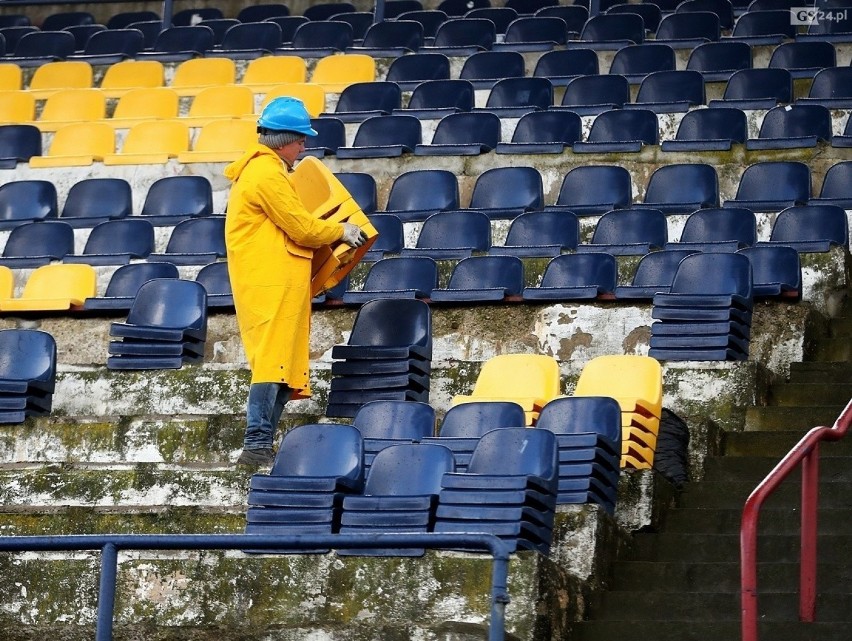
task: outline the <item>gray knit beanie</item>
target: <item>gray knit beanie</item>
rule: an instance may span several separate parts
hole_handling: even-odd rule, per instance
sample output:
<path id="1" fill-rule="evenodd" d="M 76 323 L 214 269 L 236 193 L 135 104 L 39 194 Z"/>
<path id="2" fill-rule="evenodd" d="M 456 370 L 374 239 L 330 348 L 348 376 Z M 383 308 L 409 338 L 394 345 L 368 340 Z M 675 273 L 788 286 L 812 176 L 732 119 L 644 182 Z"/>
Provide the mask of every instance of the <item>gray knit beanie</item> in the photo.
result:
<path id="1" fill-rule="evenodd" d="M 282 131 L 276 131 L 266 130 L 266 133 L 260 133 L 258 139 L 259 143 L 264 145 L 272 149 L 277 149 L 301 139 L 305 137 L 304 135 L 296 132 Z"/>

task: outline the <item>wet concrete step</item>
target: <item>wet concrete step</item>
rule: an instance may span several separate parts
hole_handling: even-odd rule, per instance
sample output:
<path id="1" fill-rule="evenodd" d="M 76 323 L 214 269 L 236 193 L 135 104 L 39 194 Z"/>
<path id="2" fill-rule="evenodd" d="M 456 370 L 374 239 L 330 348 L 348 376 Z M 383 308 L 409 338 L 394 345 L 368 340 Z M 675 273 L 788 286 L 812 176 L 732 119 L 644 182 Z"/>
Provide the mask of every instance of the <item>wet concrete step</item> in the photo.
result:
<path id="1" fill-rule="evenodd" d="M 778 384 L 771 386 L 769 393 L 769 403 L 774 406 L 797 407 L 817 405 L 846 405 L 852 397 L 852 384 L 826 380 L 822 382 Z"/>
<path id="2" fill-rule="evenodd" d="M 819 384 L 829 382 L 833 384 L 852 384 L 852 362 L 812 362 L 793 362 L 790 366 L 790 383 L 799 383 Z"/>
<path id="3" fill-rule="evenodd" d="M 729 481 L 713 482 L 709 481 L 687 487 L 678 498 L 678 506 L 686 508 L 742 508 L 746 499 L 756 487 L 756 483 Z M 849 482 L 839 481 L 820 482 L 819 505 L 824 508 L 845 508 L 849 506 L 849 498 L 852 491 Z M 766 508 L 781 507 L 794 508 L 800 505 L 801 484 L 792 479 L 787 479 L 767 499 L 765 503 Z"/>
<path id="4" fill-rule="evenodd" d="M 846 403 L 841 404 L 796 406 L 760 406 L 747 408 L 744 429 L 748 431 L 770 430 L 768 431 L 800 429 L 806 431 L 812 427 L 824 425 L 832 426 L 844 408 Z"/>
<path id="5" fill-rule="evenodd" d="M 789 429 L 789 424 L 787 429 L 775 431 L 728 432 L 724 434 L 723 443 L 723 450 L 726 457 L 741 457 L 762 456 L 782 458 L 797 444 L 810 428 L 804 429 Z M 834 442 L 826 442 L 821 445 L 821 455 L 838 456 L 845 456 L 852 455 L 852 434 L 848 437 Z"/>
<path id="6" fill-rule="evenodd" d="M 841 328 L 832 328 L 833 337 L 823 338 L 816 342 L 807 353 L 807 360 L 812 361 L 835 362 L 847 362 L 852 361 L 852 341 L 850 341 L 851 332 L 845 327 Z"/>
<path id="7" fill-rule="evenodd" d="M 782 457 L 710 457 L 705 462 L 705 481 L 717 481 L 721 480 L 750 482 L 755 484 L 763 479 L 780 461 Z M 820 445 L 820 457 L 819 468 L 821 480 L 832 481 L 838 481 L 843 480 L 852 482 L 852 456 L 834 456 L 833 442 L 827 442 Z M 800 479 L 800 474 L 798 468 L 790 478 Z"/>
<path id="8" fill-rule="evenodd" d="M 738 507 L 714 509 L 704 508 L 675 508 L 667 514 L 664 526 L 666 532 L 679 533 L 734 534 L 739 533 L 742 517 L 742 504 Z M 798 505 L 761 509 L 759 521 L 759 533 L 796 534 L 800 531 L 800 509 Z M 821 507 L 818 511 L 819 531 L 828 534 L 842 534 L 849 531 L 849 524 L 852 520 L 852 508 L 835 508 Z"/>
<path id="9" fill-rule="evenodd" d="M 627 639 L 657 641 L 741 641 L 741 622 L 737 620 L 721 619 L 710 622 L 675 622 L 657 621 L 640 623 L 629 621 L 589 621 L 575 624 L 568 638 L 572 641 L 617 641 Z M 759 630 L 761 639 L 770 641 L 849 641 L 849 622 L 830 622 L 802 623 L 787 621 L 761 623 Z"/>

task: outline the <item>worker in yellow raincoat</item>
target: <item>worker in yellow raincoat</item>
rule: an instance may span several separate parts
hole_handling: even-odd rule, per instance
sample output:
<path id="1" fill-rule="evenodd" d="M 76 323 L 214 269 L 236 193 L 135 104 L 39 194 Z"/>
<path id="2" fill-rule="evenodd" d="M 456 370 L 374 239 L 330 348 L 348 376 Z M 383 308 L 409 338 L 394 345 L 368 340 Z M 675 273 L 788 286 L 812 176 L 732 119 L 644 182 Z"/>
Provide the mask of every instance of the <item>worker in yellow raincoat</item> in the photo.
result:
<path id="1" fill-rule="evenodd" d="M 312 216 L 298 197 L 289 175 L 308 135 L 316 135 L 304 104 L 295 98 L 282 97 L 269 102 L 258 120 L 259 141 L 225 169 L 225 176 L 233 182 L 228 201 L 225 230 L 229 272 L 239 328 L 252 376 L 247 405 L 247 422 L 242 453 L 236 463 L 255 466 L 272 464 L 273 456 L 273 436 L 286 401 L 310 396 L 309 367 L 309 349 L 311 302 L 311 270 L 313 250 L 340 240 L 356 248 L 367 240 L 357 225 L 326 221 Z"/>

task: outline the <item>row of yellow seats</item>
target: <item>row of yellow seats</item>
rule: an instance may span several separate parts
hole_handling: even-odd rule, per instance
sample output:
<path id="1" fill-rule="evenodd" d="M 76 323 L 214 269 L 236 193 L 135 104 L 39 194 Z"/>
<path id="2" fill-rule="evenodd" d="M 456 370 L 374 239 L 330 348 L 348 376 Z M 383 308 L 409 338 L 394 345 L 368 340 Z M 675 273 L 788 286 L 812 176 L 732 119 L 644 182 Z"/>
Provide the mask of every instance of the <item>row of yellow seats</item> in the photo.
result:
<path id="1" fill-rule="evenodd" d="M 169 86 L 183 96 L 195 95 L 201 88 L 219 85 L 241 84 L 259 93 L 273 85 L 308 82 L 308 75 L 305 60 L 295 56 L 265 56 L 249 62 L 238 82 L 236 63 L 229 58 L 197 58 L 178 63 L 167 83 L 166 69 L 162 62 L 128 60 L 113 64 L 106 69 L 99 87 L 109 97 L 119 97 L 131 89 Z M 26 90 L 38 99 L 46 98 L 57 90 L 75 88 L 93 88 L 94 76 L 92 65 L 83 61 L 59 61 L 44 64 L 36 69 L 27 87 L 23 86 L 23 70 L 14 63 L 0 63 L 0 90 Z M 351 83 L 374 81 L 376 77 L 375 61 L 369 56 L 361 54 L 339 54 L 319 59 L 310 77 L 311 83 L 321 85 L 325 91 L 338 92 Z"/>
<path id="2" fill-rule="evenodd" d="M 652 468 L 662 408 L 662 368 L 657 360 L 646 356 L 614 355 L 594 358 L 583 368 L 574 392 L 574 396 L 608 396 L 616 399 L 621 407 L 622 417 L 622 447 L 621 467 L 643 469 Z M 555 358 L 543 355 L 521 354 L 509 354 L 493 357 L 484 363 L 471 394 L 454 396 L 451 405 L 479 401 L 510 401 L 521 405 L 525 411 L 528 425 L 534 425 L 542 408 L 550 401 L 562 395 L 559 365 Z"/>
<path id="3" fill-rule="evenodd" d="M 200 128 L 195 143 L 191 145 L 190 127 L 180 120 L 152 120 L 140 122 L 131 127 L 121 147 L 120 153 L 116 153 L 116 140 L 114 128 L 104 122 L 83 122 L 66 125 L 56 130 L 49 148 L 44 155 L 30 157 L 29 166 L 36 168 L 45 168 L 90 165 L 96 161 L 109 165 L 164 164 L 172 157 L 183 163 L 212 162 L 229 162 L 239 157 L 249 146 L 257 141 L 255 118 L 247 119 L 224 119 L 212 120 Z"/>
<path id="4" fill-rule="evenodd" d="M 240 85 L 225 85 L 204 88 L 192 100 L 186 116 L 180 116 L 180 97 L 173 89 L 164 87 L 131 90 L 118 99 L 111 117 L 107 118 L 107 98 L 102 90 L 93 88 L 79 88 L 59 90 L 46 99 L 37 119 L 35 102 L 31 94 L 25 91 L 0 91 L 0 124 L 33 124 L 44 132 L 55 131 L 67 124 L 104 120 L 114 128 L 127 128 L 139 122 L 155 119 L 170 119 L 179 118 L 191 126 L 202 126 L 213 119 L 252 117 L 257 112 L 254 93 L 247 87 Z M 326 92 L 318 85 L 303 83 L 275 85 L 265 94 L 259 105 L 260 110 L 275 97 L 284 95 L 302 98 L 313 117 L 325 111 Z"/>

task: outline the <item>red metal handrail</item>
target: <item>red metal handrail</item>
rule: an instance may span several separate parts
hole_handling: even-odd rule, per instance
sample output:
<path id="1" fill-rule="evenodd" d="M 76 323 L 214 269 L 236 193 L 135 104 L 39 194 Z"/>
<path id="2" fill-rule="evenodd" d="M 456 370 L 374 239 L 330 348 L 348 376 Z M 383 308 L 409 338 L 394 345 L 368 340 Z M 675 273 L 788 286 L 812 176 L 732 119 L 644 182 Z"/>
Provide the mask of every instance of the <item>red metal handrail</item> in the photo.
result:
<path id="1" fill-rule="evenodd" d="M 758 641 L 757 539 L 757 528 L 760 508 L 765 500 L 801 462 L 802 468 L 800 565 L 799 620 L 812 623 L 815 619 L 816 598 L 817 515 L 818 499 L 819 443 L 823 441 L 837 441 L 844 437 L 852 424 L 852 401 L 850 401 L 832 427 L 815 427 L 810 430 L 757 486 L 746 501 L 742 517 L 740 535 L 741 571 L 742 641 Z"/>

